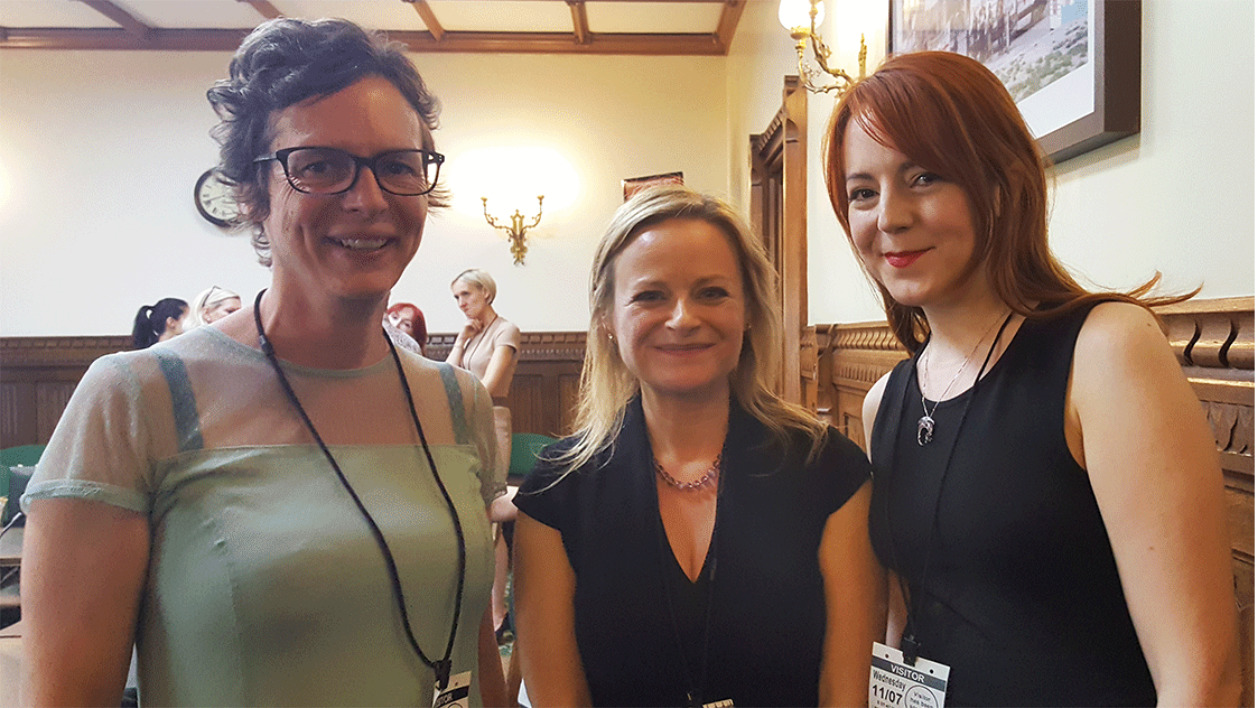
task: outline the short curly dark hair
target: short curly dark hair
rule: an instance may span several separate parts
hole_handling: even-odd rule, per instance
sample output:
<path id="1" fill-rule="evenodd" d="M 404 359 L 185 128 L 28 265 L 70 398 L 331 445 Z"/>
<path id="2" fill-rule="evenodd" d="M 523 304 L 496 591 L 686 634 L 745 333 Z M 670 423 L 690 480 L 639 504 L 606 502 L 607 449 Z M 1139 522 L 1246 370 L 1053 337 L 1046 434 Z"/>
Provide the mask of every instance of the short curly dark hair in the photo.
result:
<path id="1" fill-rule="evenodd" d="M 238 226 L 253 225 L 252 243 L 262 264 L 270 266 L 270 241 L 260 224 L 270 212 L 267 179 L 269 165 L 254 163 L 255 158 L 268 152 L 271 140 L 271 116 L 277 111 L 311 98 L 333 94 L 368 76 L 379 76 L 391 82 L 414 109 L 430 131 L 438 128 L 439 105 L 404 52 L 404 46 L 343 19 L 306 20 L 279 18 L 261 24 L 243 40 L 231 61 L 229 78 L 219 81 L 207 91 L 207 98 L 221 121 L 210 133 L 220 145 L 220 163 L 217 168 L 223 181 L 235 187 L 237 199 L 244 208 Z M 428 195 L 429 209 L 447 206 L 448 194 L 440 186 Z"/>

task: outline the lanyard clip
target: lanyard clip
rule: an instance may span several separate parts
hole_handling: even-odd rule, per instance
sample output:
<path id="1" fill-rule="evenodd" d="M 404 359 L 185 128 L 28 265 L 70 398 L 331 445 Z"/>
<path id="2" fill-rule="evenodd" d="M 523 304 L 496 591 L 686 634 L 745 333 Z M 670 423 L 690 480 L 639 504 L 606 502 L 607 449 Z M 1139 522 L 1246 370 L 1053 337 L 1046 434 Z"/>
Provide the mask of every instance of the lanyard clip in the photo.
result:
<path id="1" fill-rule="evenodd" d="M 442 691 L 446 689 L 449 683 L 452 665 L 452 661 L 448 659 L 436 661 L 433 666 L 435 673 L 437 691 Z"/>
<path id="2" fill-rule="evenodd" d="M 901 648 L 905 663 L 910 666 L 914 666 L 919 655 L 921 647 L 920 643 L 915 639 L 914 634 L 909 633 L 903 636 L 901 642 Z"/>

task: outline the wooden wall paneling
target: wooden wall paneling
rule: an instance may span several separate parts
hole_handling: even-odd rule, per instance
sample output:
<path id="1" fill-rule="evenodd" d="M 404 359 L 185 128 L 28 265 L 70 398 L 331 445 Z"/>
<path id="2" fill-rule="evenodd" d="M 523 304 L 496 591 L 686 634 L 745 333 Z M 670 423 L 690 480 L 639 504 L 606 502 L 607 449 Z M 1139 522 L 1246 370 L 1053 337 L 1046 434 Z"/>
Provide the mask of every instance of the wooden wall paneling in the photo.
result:
<path id="1" fill-rule="evenodd" d="M 573 433 L 579 398 L 580 371 L 563 373 L 559 377 L 559 393 L 558 400 L 561 412 L 559 429 L 556 437 Z"/>
<path id="2" fill-rule="evenodd" d="M 800 404 L 812 410 L 816 410 L 818 405 L 819 359 L 819 343 L 816 327 L 810 326 L 802 328 L 799 345 L 799 362 L 798 369 L 800 381 Z"/>
<path id="3" fill-rule="evenodd" d="M 833 358 L 831 354 L 831 325 L 815 325 L 808 328 L 814 338 L 816 364 L 814 378 L 812 382 L 814 405 L 811 406 L 819 418 L 837 427 L 834 411 L 836 399 L 836 391 L 833 385 L 832 370 Z"/>
<path id="4" fill-rule="evenodd" d="M 103 355 L 130 348 L 130 336 L 109 336 L 105 337 L 26 337 L 0 338 L 0 447 L 46 443 L 62 413 L 70 395 L 92 361 Z"/>
<path id="5" fill-rule="evenodd" d="M 36 415 L 25 416 L 20 413 L 24 410 L 35 410 L 35 383 L 17 381 L 0 383 L 0 448 L 33 443 L 38 439 Z"/>
<path id="6" fill-rule="evenodd" d="M 751 224 L 764 244 L 769 259 L 775 269 L 782 314 L 781 366 L 779 392 L 786 400 L 801 403 L 803 382 L 798 366 L 802 332 L 807 323 L 807 253 L 806 228 L 807 93 L 797 76 L 785 76 L 782 105 L 763 133 L 750 136 L 751 199 L 750 204 Z"/>
<path id="7" fill-rule="evenodd" d="M 570 431 L 577 399 L 579 375 L 583 364 L 586 332 L 523 332 L 518 363 L 506 404 L 511 410 L 513 431 L 518 432 L 533 432 L 558 437 Z M 426 350 L 428 358 L 443 361 L 447 356 L 457 335 L 447 333 L 430 335 Z"/>
<path id="8" fill-rule="evenodd" d="M 544 376 L 538 372 L 517 370 L 513 379 L 506 405 L 511 412 L 512 430 L 516 432 L 536 432 L 543 428 L 545 421 L 544 400 L 545 396 L 544 385 Z"/>
<path id="9" fill-rule="evenodd" d="M 47 442 L 74 389 L 92 361 L 104 354 L 129 349 L 130 337 L 34 337 L 0 338 L 0 447 Z M 518 432 L 538 432 L 556 436 L 570 429 L 584 354 L 585 332 L 541 332 L 523 334 L 519 361 L 506 404 L 511 408 L 514 430 Z M 431 336 L 427 352 L 432 359 L 442 360 L 447 355 L 454 339 L 454 334 L 439 334 Z"/>

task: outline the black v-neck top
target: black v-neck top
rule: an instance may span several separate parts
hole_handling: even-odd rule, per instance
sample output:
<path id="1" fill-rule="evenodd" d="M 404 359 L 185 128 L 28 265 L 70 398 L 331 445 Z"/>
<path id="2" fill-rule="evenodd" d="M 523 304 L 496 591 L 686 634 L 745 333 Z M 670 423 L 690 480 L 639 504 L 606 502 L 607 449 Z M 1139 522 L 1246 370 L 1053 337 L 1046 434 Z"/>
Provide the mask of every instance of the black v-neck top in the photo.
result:
<path id="1" fill-rule="evenodd" d="M 576 575 L 575 632 L 593 703 L 599 706 L 685 706 L 689 686 L 701 661 L 701 638 L 694 635 L 705 623 L 707 597 L 711 599 L 706 679 L 698 697 L 703 703 L 731 698 L 737 706 L 800 706 L 817 704 L 820 661 L 825 627 L 825 605 L 817 552 L 825 523 L 869 478 L 869 465 L 858 447 L 831 428 L 819 459 L 806 465 L 807 441 L 798 435 L 787 452 L 769 444 L 769 432 L 756 420 L 734 405 L 722 457 L 724 466 L 716 534 L 702 574 L 691 586 L 667 544 L 659 512 L 650 444 L 639 399 L 631 403 L 614 449 L 556 482 L 559 471 L 542 461 L 528 478 L 514 502 L 525 514 L 561 532 L 568 559 Z M 677 629 L 689 650 L 682 659 Z M 568 438 L 549 451 L 564 449 L 573 442 Z M 665 586 L 673 593 L 670 612 Z"/>
<path id="2" fill-rule="evenodd" d="M 1090 306 L 1058 317 L 1025 321 L 1003 354 L 975 389 L 937 405 L 934 441 L 923 447 L 916 440 L 917 421 L 923 413 L 913 359 L 902 362 L 891 374 L 873 427 L 872 446 L 875 471 L 870 527 L 875 550 L 882 563 L 905 578 L 915 611 L 915 627 L 921 656 L 951 666 L 946 706 L 1092 706 L 1155 705 L 1156 693 L 1127 608 L 1110 542 L 1087 474 L 1073 459 L 1064 436 L 1066 395 L 1077 337 Z M 951 446 L 955 451 L 943 479 Z"/>

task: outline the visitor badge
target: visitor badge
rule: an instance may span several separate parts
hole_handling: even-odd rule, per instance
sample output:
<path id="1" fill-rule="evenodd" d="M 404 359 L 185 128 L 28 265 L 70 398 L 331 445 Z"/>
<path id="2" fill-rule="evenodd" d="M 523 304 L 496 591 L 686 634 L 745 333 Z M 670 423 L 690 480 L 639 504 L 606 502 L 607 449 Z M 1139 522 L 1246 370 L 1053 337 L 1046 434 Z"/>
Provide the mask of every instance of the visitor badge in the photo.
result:
<path id="1" fill-rule="evenodd" d="M 950 668 L 945 665 L 918 657 L 913 665 L 908 665 L 904 660 L 902 652 L 878 642 L 874 642 L 869 687 L 868 708 L 943 708 Z"/>
<path id="2" fill-rule="evenodd" d="M 451 676 L 448 684 L 443 691 L 438 689 L 434 693 L 433 708 L 469 708 L 469 697 L 472 673 L 467 671 Z"/>

